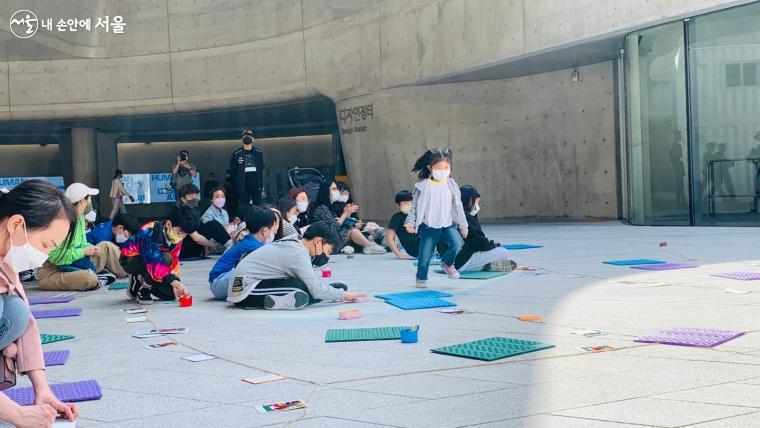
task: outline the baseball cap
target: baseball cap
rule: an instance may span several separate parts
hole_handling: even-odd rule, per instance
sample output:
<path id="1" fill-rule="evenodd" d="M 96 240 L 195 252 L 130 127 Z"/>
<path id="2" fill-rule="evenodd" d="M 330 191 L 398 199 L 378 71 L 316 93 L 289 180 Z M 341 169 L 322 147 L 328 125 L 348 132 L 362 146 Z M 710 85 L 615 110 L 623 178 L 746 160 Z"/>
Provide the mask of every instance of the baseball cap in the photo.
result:
<path id="1" fill-rule="evenodd" d="M 251 130 L 250 129 L 246 129 L 242 131 L 241 138 L 247 136 L 245 135 L 249 135 L 253 137 L 253 134 Z"/>
<path id="2" fill-rule="evenodd" d="M 93 196 L 99 194 L 99 190 L 91 188 L 81 183 L 73 183 L 65 190 L 65 195 L 72 204 L 80 201 L 89 195 Z"/>

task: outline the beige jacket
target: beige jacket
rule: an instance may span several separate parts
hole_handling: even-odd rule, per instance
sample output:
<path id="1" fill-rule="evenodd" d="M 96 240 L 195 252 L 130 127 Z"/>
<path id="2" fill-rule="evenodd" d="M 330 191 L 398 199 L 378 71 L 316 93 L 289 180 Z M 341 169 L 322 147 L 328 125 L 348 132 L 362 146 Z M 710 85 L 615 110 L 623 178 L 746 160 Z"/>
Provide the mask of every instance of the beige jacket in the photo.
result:
<path id="1" fill-rule="evenodd" d="M 110 198 L 120 198 L 123 196 L 130 196 L 126 190 L 120 178 L 113 179 L 110 194 Z"/>

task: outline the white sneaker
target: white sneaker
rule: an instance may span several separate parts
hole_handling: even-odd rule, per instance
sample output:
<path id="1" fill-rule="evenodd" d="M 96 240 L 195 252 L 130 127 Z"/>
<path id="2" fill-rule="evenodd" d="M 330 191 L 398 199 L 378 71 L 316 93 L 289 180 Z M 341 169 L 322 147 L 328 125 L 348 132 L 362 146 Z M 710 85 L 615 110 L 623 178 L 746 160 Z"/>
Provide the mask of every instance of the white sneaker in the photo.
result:
<path id="1" fill-rule="evenodd" d="M 441 262 L 441 266 L 443 270 L 447 273 L 449 279 L 453 279 L 455 280 L 460 278 L 460 275 L 456 268 L 453 266 L 446 265 L 444 262 Z"/>
<path id="2" fill-rule="evenodd" d="M 351 255 L 355 253 L 355 250 L 353 246 L 348 245 L 344 247 L 343 246 L 342 253 L 343 253 L 347 255 Z"/>
<path id="3" fill-rule="evenodd" d="M 377 244 L 373 243 L 371 246 L 367 247 L 364 248 L 364 254 L 384 254 L 387 252 L 385 248 Z"/>
<path id="4" fill-rule="evenodd" d="M 300 309 L 308 305 L 309 299 L 308 294 L 302 291 L 295 291 L 281 296 L 271 295 L 266 295 L 264 298 L 264 308 L 270 310 L 293 310 Z"/>
<path id="5" fill-rule="evenodd" d="M 418 288 L 427 288 L 427 282 L 426 280 L 422 280 L 416 279 L 415 287 Z"/>

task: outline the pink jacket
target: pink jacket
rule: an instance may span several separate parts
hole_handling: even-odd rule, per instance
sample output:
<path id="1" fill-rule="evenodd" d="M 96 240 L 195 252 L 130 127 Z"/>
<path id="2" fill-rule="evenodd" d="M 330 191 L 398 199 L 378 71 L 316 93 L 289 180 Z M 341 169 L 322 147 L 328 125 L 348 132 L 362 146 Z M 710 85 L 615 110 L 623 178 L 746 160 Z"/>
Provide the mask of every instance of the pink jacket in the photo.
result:
<path id="1" fill-rule="evenodd" d="M 19 372 L 24 373 L 34 370 L 45 369 L 43 354 L 39 331 L 34 317 L 30 315 L 30 319 L 27 328 L 19 339 L 15 342 L 17 346 L 16 365 Z M 5 294 L 12 294 L 20 296 L 24 301 L 28 303 L 28 301 L 18 276 L 13 270 L 0 260 L 0 293 Z"/>

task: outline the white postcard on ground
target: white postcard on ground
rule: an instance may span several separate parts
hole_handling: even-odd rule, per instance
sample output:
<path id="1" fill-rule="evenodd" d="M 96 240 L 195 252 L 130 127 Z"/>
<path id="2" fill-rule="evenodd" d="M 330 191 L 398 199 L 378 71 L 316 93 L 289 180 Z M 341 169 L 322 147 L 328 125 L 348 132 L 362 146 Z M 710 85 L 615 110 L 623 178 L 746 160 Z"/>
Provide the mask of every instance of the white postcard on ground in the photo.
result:
<path id="1" fill-rule="evenodd" d="M 216 357 L 211 355 L 203 354 L 197 354 L 193 355 L 182 357 L 183 360 L 185 360 L 193 362 L 199 362 L 203 361 L 216 359 Z"/>
<path id="2" fill-rule="evenodd" d="M 188 329 L 183 327 L 181 328 L 167 328 L 144 330 L 140 330 L 135 332 L 131 337 L 140 338 L 148 338 L 160 336 L 167 334 L 182 334 L 187 333 Z"/>
<path id="3" fill-rule="evenodd" d="M 242 378 L 242 381 L 252 384 L 260 384 L 272 382 L 287 379 L 287 377 L 275 374 L 268 374 L 251 378 Z"/>
<path id="4" fill-rule="evenodd" d="M 606 335 L 607 334 L 598 330 L 587 329 L 585 330 L 577 330 L 571 333 L 574 335 L 582 336 L 587 337 L 593 337 L 597 336 Z"/>
<path id="5" fill-rule="evenodd" d="M 121 309 L 121 311 L 125 312 L 128 314 L 134 314 L 147 313 L 147 309 L 142 307 L 138 307 L 140 308 L 129 308 Z"/>
<path id="6" fill-rule="evenodd" d="M 146 316 L 144 315 L 140 315 L 138 316 L 128 317 L 125 319 L 126 323 L 146 322 L 148 321 Z"/>

